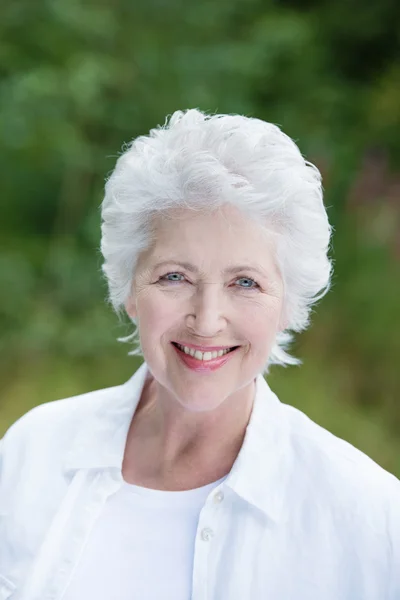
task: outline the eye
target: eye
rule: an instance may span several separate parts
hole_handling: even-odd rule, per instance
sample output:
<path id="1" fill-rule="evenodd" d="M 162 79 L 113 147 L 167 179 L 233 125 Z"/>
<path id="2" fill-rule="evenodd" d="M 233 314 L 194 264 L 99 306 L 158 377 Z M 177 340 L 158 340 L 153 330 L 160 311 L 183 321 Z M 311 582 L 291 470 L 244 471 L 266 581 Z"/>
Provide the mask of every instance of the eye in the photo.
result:
<path id="1" fill-rule="evenodd" d="M 258 283 L 254 280 L 250 278 L 244 277 L 239 278 L 235 281 L 240 281 L 245 282 L 245 285 L 240 285 L 241 288 L 244 289 L 254 290 L 259 288 L 260 287 Z"/>
<path id="2" fill-rule="evenodd" d="M 183 281 L 184 277 L 181 273 L 176 272 L 172 272 L 165 275 L 164 275 L 158 280 L 161 282 L 166 282 L 179 283 Z"/>

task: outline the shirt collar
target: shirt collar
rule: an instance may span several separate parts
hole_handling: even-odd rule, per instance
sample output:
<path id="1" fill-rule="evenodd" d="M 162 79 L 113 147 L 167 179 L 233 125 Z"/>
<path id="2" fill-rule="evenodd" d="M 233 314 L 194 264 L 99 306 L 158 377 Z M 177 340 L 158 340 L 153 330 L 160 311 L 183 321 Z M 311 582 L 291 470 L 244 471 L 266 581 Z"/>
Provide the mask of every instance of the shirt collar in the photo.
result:
<path id="1" fill-rule="evenodd" d="M 283 405 L 272 391 L 263 376 L 259 374 L 256 379 L 256 390 L 252 413 L 246 431 L 243 443 L 237 458 L 225 483 L 244 500 L 257 508 L 273 521 L 278 522 L 283 515 L 284 501 L 288 486 L 290 459 L 289 461 L 288 426 Z"/>
<path id="2" fill-rule="evenodd" d="M 77 432 L 71 443 L 70 450 L 66 457 L 65 470 L 74 470 L 82 468 L 117 468 L 122 469 L 122 465 L 126 441 L 131 421 L 139 402 L 142 390 L 149 373 L 146 363 L 143 363 L 129 380 L 122 385 L 93 392 L 89 394 L 93 398 L 89 398 L 87 407 L 88 413 L 85 420 L 86 406 L 82 410 L 77 409 L 78 418 L 82 419 L 83 424 L 77 428 Z M 89 405 L 94 401 L 93 408 Z"/>
<path id="3" fill-rule="evenodd" d="M 278 521 L 282 514 L 284 497 L 288 479 L 288 441 L 287 424 L 282 405 L 276 395 L 272 392 L 263 376 L 259 374 L 256 379 L 256 392 L 251 415 L 242 446 L 233 466 L 225 481 L 225 485 L 243 499 L 263 512 L 266 516 L 274 521 Z M 116 468 L 121 470 L 129 427 L 140 398 L 146 379 L 150 374 L 146 363 L 143 363 L 129 380 L 123 385 L 93 393 L 99 395 L 87 420 L 83 419 L 84 424 L 79 428 L 66 457 L 65 470 L 74 470 L 82 468 Z"/>

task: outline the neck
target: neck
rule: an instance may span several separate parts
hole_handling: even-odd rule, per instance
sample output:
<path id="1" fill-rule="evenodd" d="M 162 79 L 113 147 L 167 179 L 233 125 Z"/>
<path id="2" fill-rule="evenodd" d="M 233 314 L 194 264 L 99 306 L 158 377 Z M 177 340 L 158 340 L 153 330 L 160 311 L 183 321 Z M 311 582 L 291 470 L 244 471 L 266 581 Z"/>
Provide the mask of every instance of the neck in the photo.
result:
<path id="1" fill-rule="evenodd" d="M 255 380 L 228 398 L 216 409 L 202 413 L 189 411 L 183 407 L 153 378 L 147 381 L 143 389 L 142 396 L 132 421 L 127 441 L 123 469 L 124 478 L 129 482 L 160 489 L 188 489 L 202 486 L 221 478 L 229 472 L 241 448 L 253 405 L 255 390 Z"/>

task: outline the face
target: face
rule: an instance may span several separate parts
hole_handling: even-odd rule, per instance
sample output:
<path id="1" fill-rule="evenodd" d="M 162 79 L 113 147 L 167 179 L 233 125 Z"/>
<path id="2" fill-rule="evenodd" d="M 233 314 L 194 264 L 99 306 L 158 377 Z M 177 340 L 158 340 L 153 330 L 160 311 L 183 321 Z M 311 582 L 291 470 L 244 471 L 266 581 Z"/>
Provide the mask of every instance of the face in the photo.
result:
<path id="1" fill-rule="evenodd" d="M 265 366 L 277 332 L 282 329 L 283 283 L 274 259 L 274 241 L 260 226 L 231 205 L 225 205 L 213 213 L 194 212 L 188 209 L 178 209 L 168 213 L 168 218 L 157 217 L 154 223 L 154 243 L 139 256 L 130 298 L 126 304 L 127 313 L 137 321 L 143 355 L 152 375 L 167 393 L 189 411 L 212 411 L 230 397 L 251 384 Z M 220 347 L 227 349 L 236 348 L 221 357 L 212 358 Z M 197 347 L 209 353 L 191 356 Z"/>

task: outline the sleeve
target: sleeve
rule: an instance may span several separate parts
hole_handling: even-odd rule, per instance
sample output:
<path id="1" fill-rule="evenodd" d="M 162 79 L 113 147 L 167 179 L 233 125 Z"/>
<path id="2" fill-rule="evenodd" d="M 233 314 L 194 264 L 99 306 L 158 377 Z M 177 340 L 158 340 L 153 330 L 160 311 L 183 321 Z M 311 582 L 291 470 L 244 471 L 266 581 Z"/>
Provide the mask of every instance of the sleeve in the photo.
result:
<path id="1" fill-rule="evenodd" d="M 6 502 L 10 481 L 17 480 L 21 470 L 19 459 L 23 453 L 26 437 L 30 430 L 26 425 L 27 420 L 29 425 L 29 414 L 33 411 L 31 410 L 14 422 L 6 431 L 0 441 L 0 515 L 3 513 Z"/>
<path id="2" fill-rule="evenodd" d="M 397 480 L 396 488 L 391 503 L 390 526 L 389 535 L 390 539 L 391 575 L 389 600 L 400 600 L 400 481 Z"/>
<path id="3" fill-rule="evenodd" d="M 0 439 L 0 518 L 4 512 L 5 498 L 5 487 L 4 480 L 5 474 L 4 476 L 5 464 L 5 437 Z"/>
<path id="4" fill-rule="evenodd" d="M 1 523 L 2 519 L 1 518 L 4 512 L 5 498 L 4 481 L 3 483 L 4 475 L 4 437 L 0 439 L 0 529 L 1 527 Z M 1 538 L 1 531 L 0 536 Z"/>
<path id="5" fill-rule="evenodd" d="M 3 438 L 1 438 L 0 441 L 0 495 L 1 493 L 1 486 L 2 472 L 2 468 L 3 452 L 2 454 L 3 448 Z"/>

